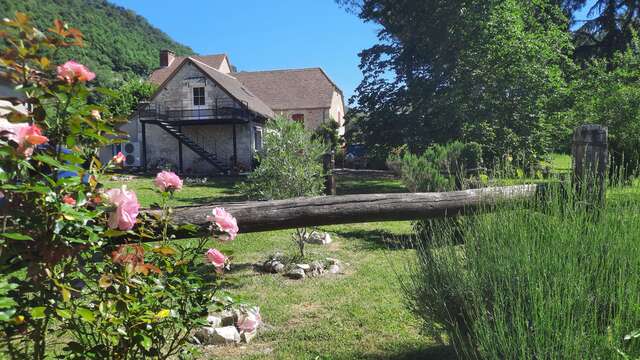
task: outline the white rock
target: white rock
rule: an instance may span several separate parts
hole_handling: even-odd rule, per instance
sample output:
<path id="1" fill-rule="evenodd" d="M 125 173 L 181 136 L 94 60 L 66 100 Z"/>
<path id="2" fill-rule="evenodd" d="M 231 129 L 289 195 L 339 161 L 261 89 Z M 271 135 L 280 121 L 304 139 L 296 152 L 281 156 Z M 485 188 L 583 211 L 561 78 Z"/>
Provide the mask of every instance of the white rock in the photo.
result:
<path id="1" fill-rule="evenodd" d="M 330 244 L 332 241 L 332 239 L 329 233 L 325 233 L 323 238 L 322 240 L 322 244 L 325 245 Z"/>
<path id="2" fill-rule="evenodd" d="M 236 326 L 227 326 L 225 327 L 220 327 L 216 328 L 212 327 L 203 327 L 196 332 L 195 336 L 199 343 L 203 345 L 216 345 L 221 344 L 240 343 L 240 335 L 235 327 Z"/>
<path id="3" fill-rule="evenodd" d="M 284 271 L 285 267 L 285 265 L 279 262 L 275 262 L 272 266 L 272 271 L 276 273 L 280 273 Z"/>
<path id="4" fill-rule="evenodd" d="M 257 332 L 257 330 L 250 331 L 252 332 L 243 331 L 241 335 L 241 339 L 246 343 L 248 343 L 256 336 Z"/>
<path id="5" fill-rule="evenodd" d="M 209 326 L 214 328 L 222 326 L 222 319 L 220 316 L 210 315 L 207 317 L 207 321 L 209 325 Z"/>
<path id="6" fill-rule="evenodd" d="M 317 232 L 318 231 L 313 231 L 307 238 L 306 242 L 314 244 L 320 244 L 324 245 L 328 244 L 332 242 L 331 236 L 327 233 Z"/>
<path id="7" fill-rule="evenodd" d="M 328 272 L 332 274 L 336 274 L 340 272 L 341 270 L 338 264 L 333 264 L 328 268 Z"/>
<path id="8" fill-rule="evenodd" d="M 224 327 L 215 328 L 213 333 L 210 337 L 210 344 L 221 344 L 240 343 L 240 335 L 237 330 L 235 326 L 226 326 Z"/>
<path id="9" fill-rule="evenodd" d="M 305 271 L 309 270 L 312 267 L 308 264 L 296 264 L 296 267 L 299 269 L 301 269 Z"/>
<path id="10" fill-rule="evenodd" d="M 287 276 L 293 279 L 303 279 L 305 276 L 305 272 L 303 269 L 299 268 L 294 268 L 296 269 L 292 269 L 289 273 L 288 271 Z"/>

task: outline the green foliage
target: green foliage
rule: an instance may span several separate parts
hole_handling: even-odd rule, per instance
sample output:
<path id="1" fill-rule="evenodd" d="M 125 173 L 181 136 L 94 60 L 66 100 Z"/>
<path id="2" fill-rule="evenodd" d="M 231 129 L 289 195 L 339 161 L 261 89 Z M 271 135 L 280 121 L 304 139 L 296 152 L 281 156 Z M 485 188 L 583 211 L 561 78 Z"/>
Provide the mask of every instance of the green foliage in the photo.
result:
<path id="1" fill-rule="evenodd" d="M 610 152 L 615 165 L 624 165 L 626 173 L 637 173 L 640 162 L 640 54 L 638 47 L 640 43 L 636 41 L 634 46 L 623 52 L 616 54 L 611 61 L 600 60 L 595 61 L 582 71 L 573 84 L 573 92 L 574 104 L 571 110 L 567 112 L 567 121 L 570 126 L 564 130 L 564 139 L 570 139 L 571 133 L 571 127 L 583 124 L 602 124 L 608 128 Z"/>
<path id="2" fill-rule="evenodd" d="M 106 109 L 109 115 L 116 118 L 123 119 L 127 119 L 137 108 L 138 104 L 142 101 L 149 100 L 156 90 L 157 86 L 154 84 L 137 79 L 133 79 L 128 81 L 123 85 L 117 89 L 110 92 L 104 97 L 101 103 Z"/>
<path id="3" fill-rule="evenodd" d="M 301 124 L 282 117 L 278 117 L 268 122 L 264 134 L 264 151 L 258 154 L 259 165 L 249 176 L 246 182 L 239 187 L 240 192 L 252 199 L 261 200 L 283 199 L 295 197 L 318 195 L 322 194 L 324 186 L 323 169 L 321 158 L 326 151 L 326 147 L 319 141 L 313 139 L 313 134 L 305 130 Z"/>
<path id="4" fill-rule="evenodd" d="M 203 247 L 208 239 L 204 237 L 195 248 L 172 248 L 167 246 L 170 209 L 168 205 L 169 193 L 163 193 L 162 216 L 137 222 L 139 206 L 134 192 L 105 192 L 98 179 L 114 166 L 111 160 L 104 165 L 93 155 L 118 135 L 114 120 L 102 106 L 93 104 L 91 100 L 109 91 L 86 84 L 94 76 L 81 64 L 68 63 L 60 68 L 47 55 L 82 44 L 82 33 L 58 20 L 45 32 L 38 30 L 24 13 L 17 13 L 15 19 L 5 19 L 0 30 L 3 37 L 0 65 L 3 77 L 25 96 L 14 107 L 5 102 L 0 124 L 0 244 L 0 351 L 3 358 L 21 359 L 70 358 L 163 359 L 189 349 L 184 346 L 193 328 L 202 322 L 202 317 L 212 302 L 213 292 L 223 284 L 212 266 L 201 266 Z M 132 241 L 141 239 L 162 240 L 162 245 L 146 251 Z M 109 260 L 107 243 L 115 239 L 130 243 L 116 248 Z M 161 238 L 156 225 L 159 221 Z"/>
<path id="5" fill-rule="evenodd" d="M 589 10 L 587 20 L 582 15 L 577 23 L 578 27 L 575 31 L 574 41 L 576 45 L 576 50 L 574 56 L 579 62 L 595 58 L 613 58 L 616 52 L 623 51 L 632 43 L 634 34 L 638 29 L 637 25 L 639 18 L 638 5 L 635 0 L 564 0 L 563 4 L 569 13 L 574 14 L 580 10 Z"/>
<path id="6" fill-rule="evenodd" d="M 147 76 L 151 71 L 159 66 L 158 54 L 160 49 L 171 49 L 180 55 L 193 55 L 193 50 L 172 40 L 164 33 L 151 25 L 142 17 L 129 10 L 112 4 L 104 0 L 5 0 L 0 3 L 0 18 L 13 18 L 16 11 L 30 14 L 38 28 L 47 29 L 55 18 L 65 18 L 85 35 L 86 48 L 63 48 L 52 57 L 52 62 L 61 63 L 69 59 L 73 59 L 86 65 L 97 74 L 96 82 L 102 86 L 115 87 L 120 86 L 122 82 L 134 78 Z"/>
<path id="7" fill-rule="evenodd" d="M 464 143 L 456 141 L 445 145 L 434 145 L 428 148 L 420 156 L 405 152 L 403 156 L 397 155 L 391 157 L 390 161 L 399 161 L 400 175 L 405 186 L 412 192 L 428 192 L 449 191 L 460 189 L 465 178 L 468 170 L 476 169 L 481 165 L 482 157 L 482 151 L 480 145 L 476 143 Z"/>
<path id="8" fill-rule="evenodd" d="M 595 214 L 588 212 L 566 192 L 556 189 L 547 193 L 546 202 L 535 199 L 510 205 L 504 204 L 499 210 L 469 218 L 463 217 L 460 225 L 453 227 L 444 222 L 432 232 L 435 234 L 431 243 L 418 243 L 418 259 L 413 270 L 413 281 L 406 284 L 407 296 L 413 308 L 425 321 L 425 325 L 433 334 L 440 335 L 444 330 L 462 358 L 498 359 L 615 358 L 616 349 L 622 349 L 635 359 L 640 353 L 640 343 L 635 339 L 624 339 L 640 324 L 639 299 L 640 284 L 633 274 L 640 270 L 640 212 L 637 203 L 626 201 L 617 203 Z M 457 245 L 460 232 L 465 245 Z"/>
<path id="9" fill-rule="evenodd" d="M 323 121 L 320 125 L 315 131 L 313 137 L 314 139 L 322 141 L 330 150 L 337 151 L 341 143 L 341 139 L 339 133 L 339 124 L 331 118 L 327 121 Z"/>
<path id="10" fill-rule="evenodd" d="M 412 152 L 418 152 L 434 143 L 443 144 L 453 140 L 475 141 L 482 145 L 485 161 L 490 165 L 498 162 L 502 155 L 509 153 L 525 162 L 534 162 L 548 151 L 553 121 L 551 114 L 563 107 L 563 96 L 566 92 L 565 69 L 572 69 L 572 47 L 570 34 L 566 31 L 567 21 L 558 5 L 545 0 L 531 1 L 512 0 L 504 1 L 445 1 L 441 0 L 417 1 L 366 0 L 362 2 L 359 14 L 362 19 L 382 25 L 379 44 L 361 53 L 361 66 L 365 78 L 356 90 L 357 111 L 366 115 L 358 124 L 368 147 L 378 146 L 387 150 L 406 143 Z"/>
<path id="11" fill-rule="evenodd" d="M 214 293 L 221 283 L 216 277 L 211 265 L 203 265 L 201 261 L 207 239 L 203 239 L 190 247 L 181 246 L 177 249 L 166 244 L 153 247 L 134 245 L 122 245 L 112 253 L 112 261 L 95 263 L 88 259 L 84 271 L 88 276 L 75 273 L 69 274 L 84 284 L 78 300 L 68 303 L 69 318 L 64 323 L 74 340 L 66 345 L 67 356 L 71 357 L 96 359 L 115 358 L 145 359 L 150 358 L 165 359 L 172 356 L 185 355 L 192 350 L 188 344 L 192 331 L 206 324 L 205 318 L 211 305 L 215 304 Z M 102 274 L 97 279 L 94 274 Z"/>

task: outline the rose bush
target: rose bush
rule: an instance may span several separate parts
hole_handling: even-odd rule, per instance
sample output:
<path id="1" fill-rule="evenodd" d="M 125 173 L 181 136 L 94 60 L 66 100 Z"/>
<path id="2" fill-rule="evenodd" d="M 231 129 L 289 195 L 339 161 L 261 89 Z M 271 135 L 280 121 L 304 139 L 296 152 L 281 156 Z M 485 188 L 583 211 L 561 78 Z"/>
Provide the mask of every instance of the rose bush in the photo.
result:
<path id="1" fill-rule="evenodd" d="M 114 120 L 105 115 L 97 100 L 109 90 L 92 88 L 89 83 L 96 75 L 85 66 L 72 60 L 60 65 L 53 64 L 48 56 L 57 48 L 83 45 L 82 33 L 58 20 L 45 32 L 36 29 L 25 14 L 17 13 L 15 19 L 3 19 L 0 31 L 3 39 L 0 60 L 0 75 L 23 95 L 13 103 L 1 103 L 0 124 L 0 318 L 0 355 L 17 359 L 71 358 L 160 359 L 178 355 L 184 357 L 191 349 L 185 345 L 194 328 L 204 323 L 207 313 L 219 306 L 214 295 L 226 282 L 218 270 L 220 259 L 227 265 L 230 259 L 219 253 L 213 268 L 201 258 L 211 237 L 204 237 L 195 242 L 168 244 L 171 209 L 167 201 L 183 186 L 176 174 L 159 174 L 156 183 L 163 199 L 161 216 L 141 218 L 137 195 L 125 187 L 105 190 L 99 181 L 105 172 L 125 160 L 121 153 L 104 165 L 96 156 L 99 148 L 118 138 Z M 219 239 L 232 240 L 238 232 L 237 222 L 223 209 L 216 210 L 211 227 Z M 154 246 L 139 243 L 140 239 L 159 242 Z"/>

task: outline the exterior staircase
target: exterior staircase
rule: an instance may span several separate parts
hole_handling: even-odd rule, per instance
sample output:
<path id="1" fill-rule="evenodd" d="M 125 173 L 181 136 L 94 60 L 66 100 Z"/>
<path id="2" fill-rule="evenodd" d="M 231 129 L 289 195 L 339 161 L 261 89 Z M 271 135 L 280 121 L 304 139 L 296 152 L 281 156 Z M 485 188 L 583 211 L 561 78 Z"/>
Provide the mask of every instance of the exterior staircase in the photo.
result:
<path id="1" fill-rule="evenodd" d="M 169 122 L 160 120 L 156 123 L 164 130 L 175 138 L 181 143 L 197 154 L 202 158 L 213 166 L 221 172 L 226 173 L 231 169 L 217 159 L 217 155 L 211 153 L 207 151 L 202 147 L 194 142 L 194 141 L 179 130 L 175 126 Z"/>

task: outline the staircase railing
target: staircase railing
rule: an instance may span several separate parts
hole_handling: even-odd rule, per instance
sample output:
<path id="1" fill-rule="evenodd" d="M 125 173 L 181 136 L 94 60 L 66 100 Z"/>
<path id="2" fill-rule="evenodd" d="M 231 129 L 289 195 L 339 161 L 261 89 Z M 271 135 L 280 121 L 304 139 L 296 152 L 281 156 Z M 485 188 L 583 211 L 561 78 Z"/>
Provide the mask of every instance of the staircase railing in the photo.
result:
<path id="1" fill-rule="evenodd" d="M 186 146 L 191 150 L 217 169 L 222 172 L 226 173 L 230 168 L 224 164 L 217 159 L 217 154 L 212 154 L 192 140 L 192 139 L 169 123 L 165 121 L 160 120 L 154 123 L 178 140 L 182 144 Z"/>

